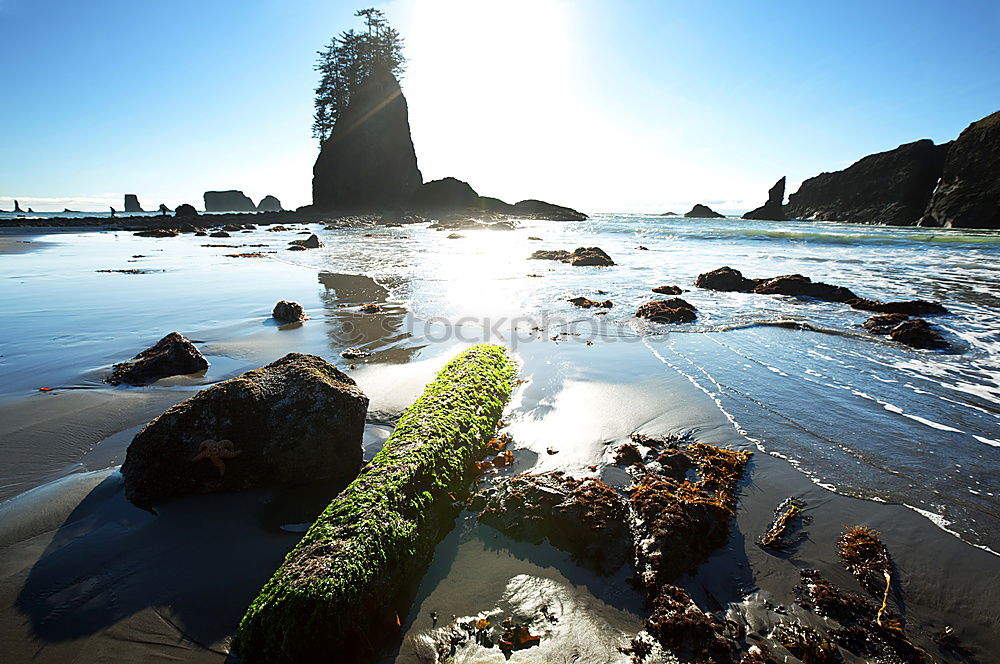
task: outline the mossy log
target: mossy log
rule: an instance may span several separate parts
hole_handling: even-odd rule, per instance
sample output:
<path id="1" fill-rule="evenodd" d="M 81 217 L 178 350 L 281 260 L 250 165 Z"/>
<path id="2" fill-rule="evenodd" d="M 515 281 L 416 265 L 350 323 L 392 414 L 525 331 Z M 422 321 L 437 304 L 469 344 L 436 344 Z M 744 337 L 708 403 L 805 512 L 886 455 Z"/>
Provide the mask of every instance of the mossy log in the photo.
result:
<path id="1" fill-rule="evenodd" d="M 468 349 L 449 362 L 404 413 L 384 447 L 355 480 L 322 513 L 247 610 L 232 644 L 242 663 L 361 662 L 373 659 L 382 643 L 399 631 L 400 619 L 406 615 L 416 583 L 428 564 L 439 538 L 454 526 L 456 495 L 465 495 L 474 476 L 473 463 L 482 456 L 511 394 L 517 369 L 501 347 L 483 344 Z"/>

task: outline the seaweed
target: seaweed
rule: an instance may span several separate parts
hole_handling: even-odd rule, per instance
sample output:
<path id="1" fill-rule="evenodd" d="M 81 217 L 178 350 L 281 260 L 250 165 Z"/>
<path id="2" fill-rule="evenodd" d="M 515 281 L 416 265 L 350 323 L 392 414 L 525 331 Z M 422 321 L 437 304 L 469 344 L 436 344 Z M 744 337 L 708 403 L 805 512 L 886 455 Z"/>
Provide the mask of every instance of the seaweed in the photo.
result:
<path id="1" fill-rule="evenodd" d="M 860 526 L 854 526 L 841 535 L 838 541 L 838 553 L 843 564 L 858 580 L 865 589 L 874 595 L 883 594 L 883 583 L 885 589 L 884 594 L 887 598 L 892 568 L 892 562 L 888 551 L 882 542 L 877 531 Z"/>
<path id="2" fill-rule="evenodd" d="M 446 364 L 419 399 L 406 410 L 385 445 L 363 472 L 331 502 L 248 608 L 232 644 L 245 664 L 260 662 L 271 664 L 329 660 L 332 652 L 345 661 L 370 661 L 387 636 L 399 635 L 398 616 L 407 612 L 416 580 L 429 562 L 437 542 L 453 525 L 457 511 L 455 494 L 466 495 L 474 473 L 474 463 L 485 453 L 513 387 L 516 369 L 501 347 L 485 344 L 471 347 Z"/>
<path id="3" fill-rule="evenodd" d="M 734 661 L 735 645 L 725 637 L 725 624 L 710 614 L 703 612 L 683 589 L 672 585 L 663 585 L 653 603 L 653 611 L 646 621 L 645 630 L 655 641 L 686 662 L 707 662 L 718 664 Z M 632 655 L 635 662 L 642 662 L 652 653 L 652 646 L 639 634 L 628 647 L 619 649 L 624 653 Z"/>
<path id="4" fill-rule="evenodd" d="M 778 551 L 786 551 L 792 548 L 805 536 L 800 529 L 807 521 L 807 517 L 803 514 L 804 502 L 789 497 L 777 506 L 774 516 L 767 530 L 763 533 L 758 542 L 762 547 Z"/>

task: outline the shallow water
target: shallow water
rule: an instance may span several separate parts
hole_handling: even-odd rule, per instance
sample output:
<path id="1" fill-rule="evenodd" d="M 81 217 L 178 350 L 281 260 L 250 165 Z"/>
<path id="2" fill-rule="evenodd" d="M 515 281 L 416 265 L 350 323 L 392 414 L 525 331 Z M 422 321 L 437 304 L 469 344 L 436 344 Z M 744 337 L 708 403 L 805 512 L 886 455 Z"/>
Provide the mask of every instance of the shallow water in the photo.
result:
<path id="1" fill-rule="evenodd" d="M 397 416 L 448 357 L 465 345 L 487 339 L 511 346 L 527 381 L 516 393 L 507 419 L 516 442 L 514 471 L 559 469 L 621 481 L 607 466 L 608 445 L 633 433 L 689 433 L 700 439 L 765 450 L 777 458 L 757 457 L 738 518 L 743 534 L 687 587 L 710 604 L 737 601 L 756 584 L 787 602 L 798 566 L 761 553 L 750 543 L 780 499 L 794 493 L 827 515 L 801 550 L 802 563 L 836 570 L 833 543 L 841 526 L 862 521 L 878 527 L 906 570 L 912 622 L 940 630 L 942 620 L 1000 626 L 1000 610 L 964 568 L 995 570 L 1000 541 L 1000 407 L 1000 234 L 868 227 L 826 223 L 696 220 L 601 214 L 585 222 L 526 222 L 516 231 L 465 230 L 454 240 L 425 227 L 317 230 L 326 247 L 306 252 L 284 251 L 299 231 L 236 233 L 230 238 L 137 238 L 128 233 L 63 233 L 32 238 L 37 250 L 0 256 L 0 303 L 6 315 L 0 338 L 0 500 L 72 473 L 115 467 L 138 426 L 199 388 L 294 351 L 318 353 L 349 371 L 372 399 L 365 457 L 373 455 Z M 493 530 L 464 522 L 440 547 L 408 619 L 400 661 L 417 661 L 430 609 L 446 616 L 515 606 L 518 593 L 531 587 L 572 608 L 577 622 L 550 635 L 568 651 L 613 653 L 615 641 L 642 621 L 635 597 L 616 596 L 552 550 L 496 540 Z M 727 264 L 753 277 L 799 272 L 876 299 L 939 299 L 953 314 L 935 319 L 954 346 L 952 351 L 916 351 L 861 331 L 865 314 L 836 304 L 693 289 L 696 274 Z M 197 341 L 212 364 L 206 375 L 169 379 L 145 388 L 112 388 L 101 382 L 108 369 L 176 328 Z M 637 321 L 631 314 L 662 284 L 678 284 L 700 312 L 696 323 L 669 327 Z M 534 249 L 602 246 L 619 264 L 612 268 L 583 268 L 527 258 Z M 311 319 L 301 326 L 276 327 L 268 315 L 278 299 L 298 299 Z M 51 523 L 50 507 L 23 499 L 17 523 Z M 579 295 L 615 302 L 606 316 L 573 307 L 565 299 Z M 287 551 L 296 537 L 270 528 L 250 536 Z M 761 326 L 762 321 L 802 320 L 830 333 Z M 102 514 L 129 512 L 110 486 Z M 832 495 L 823 486 L 845 495 L 910 506 L 909 512 Z M 375 354 L 352 365 L 338 353 L 359 346 Z M 228 617 L 201 643 L 220 651 L 225 643 L 214 643 Z M 357 307 L 381 302 L 383 313 L 366 316 Z M 146 269 L 144 274 L 97 273 L 97 269 Z M 261 260 L 225 256 L 246 251 L 266 252 Z M 582 638 L 590 629 L 606 635 L 604 641 Z M 469 595 L 470 578 L 478 578 L 478 595 Z M 179 618 L 178 632 L 197 631 Z M 788 474 L 786 458 L 803 474 Z M 59 572 L 80 584 L 72 568 Z M 226 499 L 211 503 L 225 515 Z"/>

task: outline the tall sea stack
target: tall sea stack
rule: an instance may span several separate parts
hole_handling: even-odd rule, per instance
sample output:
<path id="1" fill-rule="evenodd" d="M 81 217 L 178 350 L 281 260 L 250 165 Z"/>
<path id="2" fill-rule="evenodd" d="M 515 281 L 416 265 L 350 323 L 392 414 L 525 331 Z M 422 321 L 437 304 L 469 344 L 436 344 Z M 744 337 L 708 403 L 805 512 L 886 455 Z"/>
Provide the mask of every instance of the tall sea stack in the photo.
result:
<path id="1" fill-rule="evenodd" d="M 920 221 L 920 226 L 938 226 L 972 228 L 1000 228 L 1000 110 L 968 126 L 952 144 L 945 159 L 941 181 Z"/>
<path id="2" fill-rule="evenodd" d="M 743 215 L 742 219 L 757 220 L 771 220 L 782 221 L 787 219 L 782 206 L 783 202 L 786 183 L 786 179 L 784 176 L 776 182 L 768 192 L 768 200 L 764 205 Z"/>
<path id="3" fill-rule="evenodd" d="M 377 210 L 394 206 L 408 199 L 423 182 L 410 134 L 407 104 L 397 80 L 387 68 L 379 67 L 359 86 L 347 108 L 337 120 L 331 136 L 323 144 L 313 170 L 313 205 L 320 210 Z"/>
<path id="4" fill-rule="evenodd" d="M 138 200 L 137 195 L 133 194 L 124 194 L 124 212 L 144 212 Z"/>

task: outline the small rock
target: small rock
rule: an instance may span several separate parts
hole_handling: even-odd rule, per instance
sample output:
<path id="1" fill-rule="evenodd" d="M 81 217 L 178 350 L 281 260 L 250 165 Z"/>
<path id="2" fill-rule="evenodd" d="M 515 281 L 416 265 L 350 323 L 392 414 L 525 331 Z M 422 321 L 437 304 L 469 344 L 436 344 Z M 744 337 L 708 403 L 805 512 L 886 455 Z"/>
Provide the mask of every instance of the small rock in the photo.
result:
<path id="1" fill-rule="evenodd" d="M 600 308 L 611 308 L 614 304 L 609 300 L 607 300 L 602 302 L 589 299 L 583 296 L 571 298 L 567 301 L 578 307 L 585 308 L 591 308 L 595 307 Z"/>
<path id="2" fill-rule="evenodd" d="M 301 240 L 295 240 L 289 243 L 293 246 L 299 246 L 305 249 L 312 249 L 321 247 L 323 245 L 315 234 L 311 234 L 308 238 Z"/>
<path id="3" fill-rule="evenodd" d="M 940 349 L 945 348 L 949 345 L 945 340 L 925 319 L 911 319 L 903 322 L 894 327 L 888 334 L 893 341 L 916 348 L 931 349 Z"/>
<path id="4" fill-rule="evenodd" d="M 458 233 L 451 233 L 445 238 L 448 239 L 460 239 L 464 237 L 464 236 Z"/>
<path id="5" fill-rule="evenodd" d="M 673 295 L 679 295 L 683 292 L 681 288 L 677 286 L 669 285 L 665 285 L 652 288 L 652 292 L 660 294 Z"/>
<path id="6" fill-rule="evenodd" d="M 128 361 L 114 365 L 112 372 L 105 380 L 112 385 L 126 384 L 131 385 L 146 385 L 162 378 L 177 375 L 185 375 L 207 370 L 209 363 L 189 339 L 177 332 L 172 332 Z"/>
<path id="7" fill-rule="evenodd" d="M 668 300 L 651 301 L 640 306 L 635 315 L 640 318 L 645 318 L 654 322 L 665 323 L 681 323 L 694 321 L 697 317 L 695 307 L 682 299 L 678 298 L 672 298 Z"/>
<path id="8" fill-rule="evenodd" d="M 306 319 L 304 308 L 298 302 L 282 300 L 276 303 L 273 309 L 272 314 L 273 318 L 283 323 L 287 323 L 301 321 Z"/>
<path id="9" fill-rule="evenodd" d="M 873 334 L 882 335 L 888 335 L 894 327 L 908 319 L 907 315 L 895 313 L 896 314 L 889 314 L 874 316 L 866 320 L 861 326 Z"/>
<path id="10" fill-rule="evenodd" d="M 376 303 L 367 303 L 369 304 L 362 305 L 359 309 L 360 312 L 365 313 L 379 313 L 383 311 L 382 307 Z"/>
<path id="11" fill-rule="evenodd" d="M 179 235 L 178 231 L 173 229 L 159 228 L 153 229 L 145 230 L 134 233 L 135 236 L 144 237 L 160 238 L 175 237 Z"/>
<path id="12" fill-rule="evenodd" d="M 756 283 L 752 280 L 744 277 L 741 272 L 727 266 L 725 266 L 706 273 L 700 274 L 695 281 L 695 286 L 701 288 L 712 290 L 728 292 L 747 291 Z"/>
<path id="13" fill-rule="evenodd" d="M 210 237 L 221 238 L 226 238 L 231 237 L 230 233 L 223 230 L 210 233 Z"/>

